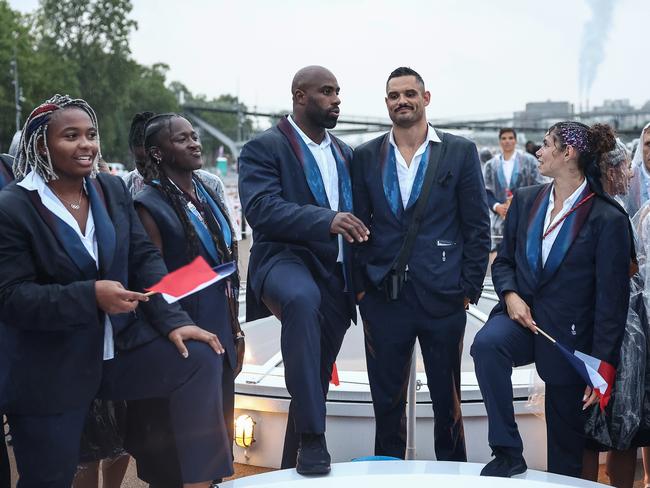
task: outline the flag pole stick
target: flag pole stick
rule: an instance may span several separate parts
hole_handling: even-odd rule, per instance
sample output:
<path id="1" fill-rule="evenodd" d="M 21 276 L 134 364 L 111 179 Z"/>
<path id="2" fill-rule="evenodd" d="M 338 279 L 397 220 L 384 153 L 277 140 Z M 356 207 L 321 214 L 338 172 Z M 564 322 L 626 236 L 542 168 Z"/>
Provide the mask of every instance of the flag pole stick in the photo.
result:
<path id="1" fill-rule="evenodd" d="M 154 291 L 151 291 L 147 292 L 143 294 L 145 297 L 149 297 L 154 295 L 159 292 Z"/>
<path id="2" fill-rule="evenodd" d="M 554 343 L 558 342 L 551 336 L 545 332 L 540 328 L 536 326 L 536 330 L 553 343 Z"/>

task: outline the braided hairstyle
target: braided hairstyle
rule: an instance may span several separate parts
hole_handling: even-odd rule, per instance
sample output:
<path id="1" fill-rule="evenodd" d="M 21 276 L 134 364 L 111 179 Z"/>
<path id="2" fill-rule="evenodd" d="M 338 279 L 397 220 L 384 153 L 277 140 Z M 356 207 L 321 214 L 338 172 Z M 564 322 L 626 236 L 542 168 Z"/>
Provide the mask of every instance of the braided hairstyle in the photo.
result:
<path id="1" fill-rule="evenodd" d="M 84 111 L 90 118 L 92 123 L 97 130 L 97 143 L 99 148 L 99 134 L 96 114 L 87 102 L 81 99 L 74 99 L 67 95 L 56 94 L 33 110 L 25 122 L 20 139 L 18 153 L 13 164 L 13 172 L 18 180 L 33 170 L 47 182 L 59 179 L 54 169 L 47 143 L 47 130 L 53 114 L 58 111 L 70 108 L 76 108 Z M 93 163 L 93 168 L 90 176 L 95 177 L 98 171 L 98 162 L 102 155 L 99 149 Z M 45 149 L 45 155 L 40 154 L 39 147 L 41 140 Z"/>
<path id="2" fill-rule="evenodd" d="M 154 156 L 152 149 L 155 147 L 159 148 L 163 137 L 171 138 L 173 118 L 183 118 L 177 113 L 164 113 L 152 116 L 144 125 L 144 145 L 147 157 L 144 163 L 142 175 L 146 183 L 158 182 L 160 189 L 170 203 L 181 223 L 187 239 L 187 251 L 190 258 L 196 257 L 199 253 L 199 240 L 193 225 L 190 221 L 185 210 L 186 203 L 182 195 L 166 174 L 163 163 L 164 153 L 161 159 Z"/>

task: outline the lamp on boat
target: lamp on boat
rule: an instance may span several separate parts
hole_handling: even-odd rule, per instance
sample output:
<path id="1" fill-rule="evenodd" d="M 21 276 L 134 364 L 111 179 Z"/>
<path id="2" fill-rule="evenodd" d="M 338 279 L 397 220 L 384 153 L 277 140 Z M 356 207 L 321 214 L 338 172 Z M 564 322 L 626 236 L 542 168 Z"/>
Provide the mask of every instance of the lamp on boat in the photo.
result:
<path id="1" fill-rule="evenodd" d="M 254 432 L 256 423 L 251 416 L 244 414 L 237 417 L 235 421 L 235 444 L 243 448 L 249 448 L 255 441 Z"/>

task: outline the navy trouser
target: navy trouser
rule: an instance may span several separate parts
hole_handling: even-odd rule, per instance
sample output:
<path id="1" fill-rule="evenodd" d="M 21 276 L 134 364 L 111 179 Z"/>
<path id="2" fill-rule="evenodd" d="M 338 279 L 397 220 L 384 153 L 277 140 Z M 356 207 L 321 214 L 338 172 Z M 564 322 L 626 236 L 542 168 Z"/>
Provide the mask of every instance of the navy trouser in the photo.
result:
<path id="1" fill-rule="evenodd" d="M 225 429 L 219 429 L 216 424 L 220 419 L 218 415 L 221 394 L 222 360 L 216 360 L 214 351 L 207 344 L 191 341 L 186 343 L 190 356 L 185 360 L 170 341 L 163 337 L 121 355 L 104 363 L 103 377 L 98 397 L 117 400 L 130 400 L 154 397 L 169 398 L 172 423 L 184 483 L 192 483 L 211 480 L 232 474 L 232 463 L 228 438 Z M 55 415 L 8 415 L 14 442 L 14 449 L 19 475 L 18 488 L 70 488 L 79 458 L 80 438 L 89 405 Z"/>
<path id="2" fill-rule="evenodd" d="M 316 279 L 303 263 L 295 261 L 282 261 L 273 266 L 264 280 L 262 294 L 264 303 L 281 321 L 281 346 L 287 390 L 291 396 L 282 465 L 283 469 L 295 466 L 299 433 L 325 433 L 326 424 L 326 400 L 333 364 L 339 351 L 346 331 L 351 324 L 340 265 L 333 263 L 334 271 L 330 280 Z"/>
<path id="3" fill-rule="evenodd" d="M 398 300 L 387 302 L 384 292 L 374 289 L 368 290 L 360 305 L 364 326 L 367 369 L 376 420 L 375 454 L 404 458 L 406 446 L 406 420 L 405 409 L 411 360 L 416 338 L 420 343 L 434 415 L 434 445 L 437 459 L 448 461 L 467 461 L 460 401 L 460 367 L 466 319 L 465 310 L 461 307 L 456 313 L 443 317 L 433 317 L 424 310 L 416 297 L 412 282 L 407 282 Z"/>
<path id="4" fill-rule="evenodd" d="M 534 334 L 528 329 L 514 322 L 506 314 L 497 314 L 488 320 L 475 337 L 471 350 L 475 365 L 475 370 L 488 416 L 488 440 L 492 450 L 496 447 L 508 448 L 513 452 L 523 453 L 523 444 L 515 420 L 511 377 L 513 366 L 521 366 L 533 363 L 535 359 L 534 348 Z M 586 415 L 582 410 L 582 400 L 586 385 L 564 385 L 550 384 L 546 382 L 545 387 L 545 411 L 547 434 L 547 463 L 549 472 L 576 477 L 580 477 L 582 472 L 582 459 L 586 441 L 584 430 Z"/>

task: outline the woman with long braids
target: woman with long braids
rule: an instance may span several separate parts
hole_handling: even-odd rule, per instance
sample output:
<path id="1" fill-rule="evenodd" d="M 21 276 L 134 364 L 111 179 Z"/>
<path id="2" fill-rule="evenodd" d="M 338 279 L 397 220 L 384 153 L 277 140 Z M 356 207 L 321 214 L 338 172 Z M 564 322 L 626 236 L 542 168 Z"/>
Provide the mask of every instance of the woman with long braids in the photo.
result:
<path id="1" fill-rule="evenodd" d="M 212 266 L 237 261 L 237 248 L 233 230 L 225 205 L 216 195 L 195 173 L 202 165 L 202 148 L 197 134 L 190 123 L 178 114 L 159 114 L 146 123 L 144 143 L 148 158 L 144 164 L 143 175 L 148 185 L 135 198 L 136 209 L 147 232 L 162 254 L 168 269 L 172 271 L 201 256 Z M 234 379 L 242 365 L 244 350 L 243 334 L 238 324 L 237 301 L 238 278 L 236 273 L 229 278 L 180 301 L 182 307 L 199 326 L 216 334 L 227 353 L 223 356 L 213 358 L 221 373 L 221 383 L 218 389 L 221 411 L 215 422 L 228 441 L 219 447 L 220 470 L 217 479 L 232 475 L 232 448 L 234 396 Z M 139 429 L 142 439 L 135 443 L 143 448 L 134 453 L 140 477 L 154 486 L 178 486 L 179 475 L 165 401 L 150 400 L 135 406 L 129 405 L 129 425 L 140 424 L 140 428 L 130 429 L 129 437 L 136 436 Z M 156 439 L 156 443 L 146 442 L 146 437 Z"/>
<path id="2" fill-rule="evenodd" d="M 577 477 L 582 475 L 583 454 L 586 442 L 585 427 L 588 407 L 605 408 L 611 389 L 601 392 L 588 386 L 554 343 L 542 334 L 538 328 L 569 349 L 575 349 L 598 359 L 606 376 L 613 382 L 628 311 L 630 263 L 634 256 L 628 216 L 619 204 L 604 192 L 600 179 L 599 161 L 602 155 L 615 147 L 615 137 L 610 126 L 598 124 L 590 127 L 577 122 L 561 122 L 550 127 L 537 154 L 540 173 L 552 179 L 552 183 L 519 189 L 515 192 L 505 225 L 503 243 L 492 267 L 493 281 L 500 300 L 485 325 L 476 335 L 471 349 L 478 381 L 488 413 L 489 443 L 495 458 L 482 469 L 481 475 L 508 477 L 522 473 L 527 469 L 522 453 L 523 446 L 514 417 L 511 376 L 513 366 L 534 363 L 545 384 L 548 472 Z"/>
<path id="3" fill-rule="evenodd" d="M 12 183 L 0 192 L 0 382 L 0 410 L 6 414 L 11 428 L 19 477 L 18 488 L 70 488 L 79 457 L 80 437 L 90 402 L 96 397 L 115 400 L 161 397 L 169 399 L 170 415 L 184 484 L 193 488 L 206 488 L 221 470 L 214 451 L 227 440 L 212 422 L 221 411 L 220 399 L 215 392 L 222 379 L 214 358 L 225 352 L 215 335 L 194 325 L 189 316 L 177 305 L 167 304 L 160 295 L 149 298 L 141 292 L 168 274 L 158 250 L 151 244 L 136 214 L 123 182 L 118 177 L 96 173 L 100 156 L 98 124 L 94 111 L 85 101 L 57 95 L 36 108 L 25 121 L 20 150 L 14 169 L 19 183 Z M 137 307 L 139 320 L 133 319 Z"/>

